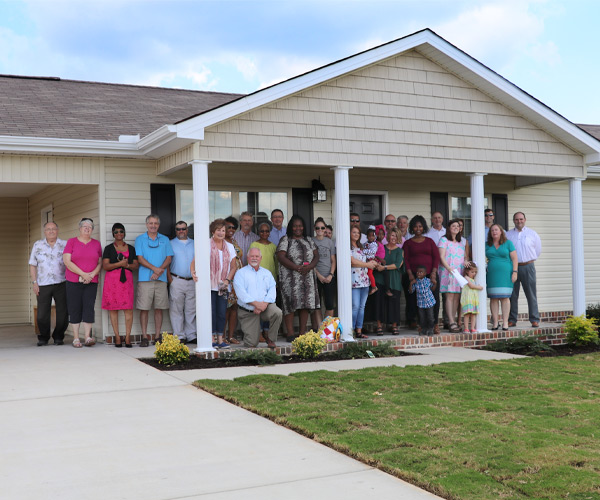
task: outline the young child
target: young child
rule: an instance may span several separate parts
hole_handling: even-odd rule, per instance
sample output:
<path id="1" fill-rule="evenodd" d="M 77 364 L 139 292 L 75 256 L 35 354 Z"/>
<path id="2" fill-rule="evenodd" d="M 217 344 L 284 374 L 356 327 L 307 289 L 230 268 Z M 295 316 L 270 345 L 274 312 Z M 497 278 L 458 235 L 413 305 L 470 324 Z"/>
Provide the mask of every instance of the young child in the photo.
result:
<path id="1" fill-rule="evenodd" d="M 432 292 L 433 285 L 428 277 L 426 277 L 426 270 L 425 266 L 417 266 L 416 273 L 416 283 L 410 285 L 409 292 L 417 294 L 417 301 L 419 322 L 421 329 L 420 334 L 428 336 L 433 334 L 434 324 L 435 326 L 434 309 L 436 302 Z"/>
<path id="2" fill-rule="evenodd" d="M 367 231 L 367 240 L 363 247 L 363 252 L 366 257 L 367 262 L 375 260 L 378 249 L 378 245 L 375 239 L 375 229 L 371 226 Z M 370 296 L 378 290 L 374 277 L 372 269 L 368 269 L 368 275 L 369 279 L 371 288 L 369 292 Z"/>
<path id="3" fill-rule="evenodd" d="M 465 263 L 464 276 L 468 282 L 462 289 L 461 294 L 461 302 L 464 325 L 464 329 L 463 333 L 477 333 L 476 327 L 477 321 L 477 317 L 479 306 L 479 296 L 478 291 L 483 289 L 483 287 L 475 283 L 475 278 L 477 274 L 477 266 L 473 261 Z"/>

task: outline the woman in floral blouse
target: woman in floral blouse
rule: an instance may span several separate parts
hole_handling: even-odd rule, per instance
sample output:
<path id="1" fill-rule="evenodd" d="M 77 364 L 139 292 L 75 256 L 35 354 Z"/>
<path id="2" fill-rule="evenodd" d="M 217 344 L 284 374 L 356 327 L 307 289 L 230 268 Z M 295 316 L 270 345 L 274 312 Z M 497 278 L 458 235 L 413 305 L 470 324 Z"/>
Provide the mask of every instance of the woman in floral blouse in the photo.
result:
<path id="1" fill-rule="evenodd" d="M 350 234 L 351 250 L 352 284 L 352 325 L 356 338 L 368 338 L 368 336 L 362 333 L 365 306 L 369 291 L 370 284 L 368 274 L 368 269 L 375 269 L 378 263 L 376 260 L 367 262 L 360 243 L 361 233 L 357 227 L 353 227 Z"/>

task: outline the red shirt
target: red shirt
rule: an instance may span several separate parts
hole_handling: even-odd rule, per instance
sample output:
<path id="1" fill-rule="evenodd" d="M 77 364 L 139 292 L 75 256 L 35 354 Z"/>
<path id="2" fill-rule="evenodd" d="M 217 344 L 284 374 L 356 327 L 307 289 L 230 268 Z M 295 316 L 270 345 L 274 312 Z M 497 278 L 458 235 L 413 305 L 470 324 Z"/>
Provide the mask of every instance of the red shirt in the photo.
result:
<path id="1" fill-rule="evenodd" d="M 406 241 L 403 246 L 405 265 L 407 269 L 410 269 L 414 276 L 416 273 L 417 266 L 425 266 L 427 275 L 429 275 L 433 269 L 438 269 L 440 262 L 440 256 L 439 251 L 435 243 L 431 238 L 425 237 L 424 241 L 417 243 L 412 238 Z"/>

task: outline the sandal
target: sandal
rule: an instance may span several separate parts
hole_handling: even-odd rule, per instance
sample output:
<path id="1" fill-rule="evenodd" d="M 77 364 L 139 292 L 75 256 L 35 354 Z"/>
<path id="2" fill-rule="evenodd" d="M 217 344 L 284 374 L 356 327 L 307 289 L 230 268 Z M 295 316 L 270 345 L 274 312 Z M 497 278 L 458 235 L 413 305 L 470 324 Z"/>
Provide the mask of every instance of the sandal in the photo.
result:
<path id="1" fill-rule="evenodd" d="M 399 328 L 397 327 L 393 327 L 392 330 L 392 335 L 399 335 Z"/>
<path id="2" fill-rule="evenodd" d="M 461 331 L 457 324 L 455 323 L 451 323 L 449 327 L 449 331 L 452 333 L 460 333 Z"/>
<path id="3" fill-rule="evenodd" d="M 376 331 L 376 334 L 379 336 L 383 336 L 383 329 L 382 327 L 378 327 Z"/>
<path id="4" fill-rule="evenodd" d="M 88 347 L 90 347 L 94 346 L 96 342 L 95 341 L 92 337 L 89 337 L 85 339 L 84 345 Z"/>
<path id="5" fill-rule="evenodd" d="M 79 338 L 75 338 L 73 341 L 73 347 L 77 348 L 81 348 L 82 346 L 82 345 Z"/>
<path id="6" fill-rule="evenodd" d="M 362 339 L 367 339 L 369 338 L 368 335 L 366 335 L 362 333 L 356 333 L 355 336 L 355 338 Z"/>
<path id="7" fill-rule="evenodd" d="M 240 342 L 234 337 L 229 337 L 228 339 L 227 337 L 227 342 L 231 344 L 240 344 Z"/>

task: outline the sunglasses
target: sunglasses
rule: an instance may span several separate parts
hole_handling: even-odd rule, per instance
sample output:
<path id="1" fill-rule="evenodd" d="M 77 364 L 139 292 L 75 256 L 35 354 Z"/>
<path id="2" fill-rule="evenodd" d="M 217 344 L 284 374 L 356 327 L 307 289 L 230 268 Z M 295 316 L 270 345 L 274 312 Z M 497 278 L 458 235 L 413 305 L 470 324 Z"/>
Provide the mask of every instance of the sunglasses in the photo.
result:
<path id="1" fill-rule="evenodd" d="M 237 227 L 232 225 L 228 225 L 230 226 L 226 226 L 227 231 L 228 230 L 233 229 L 237 229 Z"/>
<path id="2" fill-rule="evenodd" d="M 487 213 L 489 214 L 485 214 L 485 217 L 494 217 L 494 214 L 493 214 Z"/>
<path id="3" fill-rule="evenodd" d="M 187 229 L 187 227 L 181 228 L 180 226 L 179 228 L 177 227 L 174 229 L 179 232 L 180 231 L 186 231 Z"/>
<path id="4" fill-rule="evenodd" d="M 113 230 L 113 234 L 125 234 L 125 231 L 123 230 L 118 229 L 114 231 Z"/>
<path id="5" fill-rule="evenodd" d="M 393 220 L 385 220 L 386 224 L 387 223 L 389 222 L 390 223 L 394 223 L 397 221 Z"/>
<path id="6" fill-rule="evenodd" d="M 354 223 L 360 222 L 360 219 L 350 219 L 351 222 Z"/>
<path id="7" fill-rule="evenodd" d="M 323 226 L 316 226 L 315 229 L 318 230 L 322 230 L 327 229 Z"/>
<path id="8" fill-rule="evenodd" d="M 270 233 L 270 230 L 268 229 L 263 229 L 259 230 L 259 233 Z"/>

